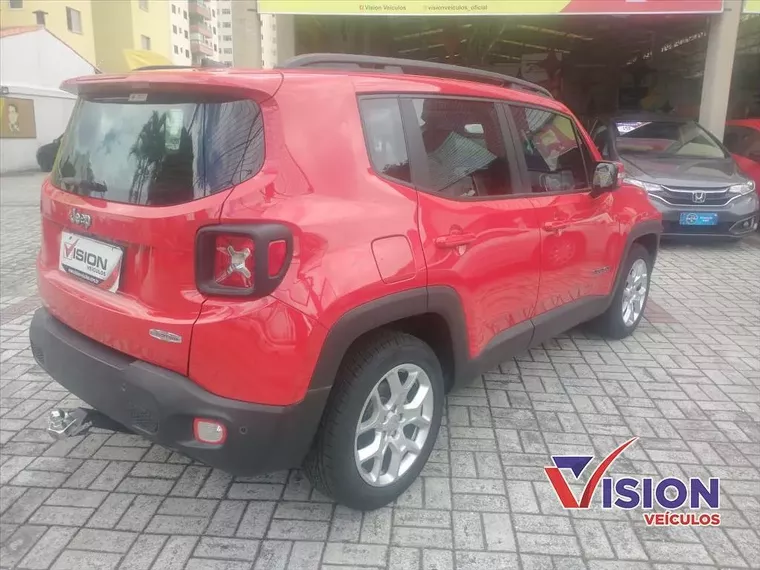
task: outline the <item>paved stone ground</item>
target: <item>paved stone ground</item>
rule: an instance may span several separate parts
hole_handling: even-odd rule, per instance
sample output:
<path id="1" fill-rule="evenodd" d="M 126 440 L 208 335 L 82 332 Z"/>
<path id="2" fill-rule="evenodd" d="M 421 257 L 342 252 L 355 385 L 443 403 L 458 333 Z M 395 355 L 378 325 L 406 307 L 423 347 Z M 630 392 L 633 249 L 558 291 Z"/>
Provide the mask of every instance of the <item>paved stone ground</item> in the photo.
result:
<path id="1" fill-rule="evenodd" d="M 333 505 L 312 490 L 298 471 L 237 480 L 133 436 L 98 433 L 53 443 L 43 431 L 48 409 L 76 402 L 34 364 L 27 342 L 28 323 L 37 304 L 32 266 L 38 240 L 37 176 L 2 180 L 1 218 L 0 381 L 0 509 L 2 513 L 0 566 L 24 568 L 137 569 L 348 569 L 432 570 L 575 569 L 760 568 L 760 239 L 727 246 L 668 246 L 661 252 L 646 320 L 632 339 L 610 343 L 575 331 L 509 362 L 448 398 L 447 417 L 437 447 L 421 477 L 395 506 L 364 514 Z M 721 477 L 723 525 L 717 528 L 653 528 L 644 526 L 640 511 L 562 511 L 541 469 L 550 463 L 550 454 L 605 454 L 633 435 L 641 437 L 613 466 L 613 475 Z"/>

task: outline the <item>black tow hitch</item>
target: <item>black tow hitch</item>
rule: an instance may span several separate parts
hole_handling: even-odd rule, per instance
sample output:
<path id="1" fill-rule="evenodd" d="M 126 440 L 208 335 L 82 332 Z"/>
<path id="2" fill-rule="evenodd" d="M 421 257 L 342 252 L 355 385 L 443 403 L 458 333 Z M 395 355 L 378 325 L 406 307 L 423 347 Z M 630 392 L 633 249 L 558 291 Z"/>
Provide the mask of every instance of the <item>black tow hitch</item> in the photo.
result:
<path id="1" fill-rule="evenodd" d="M 124 433 L 135 433 L 97 410 L 79 407 L 71 409 L 56 409 L 49 412 L 47 432 L 56 439 L 63 439 L 67 437 L 86 435 L 91 428 L 95 428 Z"/>

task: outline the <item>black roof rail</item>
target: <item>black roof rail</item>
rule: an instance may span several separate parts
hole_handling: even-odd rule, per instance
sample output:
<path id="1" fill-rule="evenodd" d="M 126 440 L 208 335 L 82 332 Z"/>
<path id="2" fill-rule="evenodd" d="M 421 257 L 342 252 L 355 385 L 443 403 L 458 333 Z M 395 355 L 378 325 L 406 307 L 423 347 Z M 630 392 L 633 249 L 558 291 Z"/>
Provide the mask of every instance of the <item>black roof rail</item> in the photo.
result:
<path id="1" fill-rule="evenodd" d="M 288 60 L 276 68 L 283 69 L 310 68 L 335 69 L 370 69 L 381 72 L 419 75 L 466 80 L 519 89 L 536 93 L 547 97 L 554 98 L 548 90 L 536 84 L 518 78 L 489 71 L 433 62 L 365 55 L 316 53 L 296 56 Z"/>

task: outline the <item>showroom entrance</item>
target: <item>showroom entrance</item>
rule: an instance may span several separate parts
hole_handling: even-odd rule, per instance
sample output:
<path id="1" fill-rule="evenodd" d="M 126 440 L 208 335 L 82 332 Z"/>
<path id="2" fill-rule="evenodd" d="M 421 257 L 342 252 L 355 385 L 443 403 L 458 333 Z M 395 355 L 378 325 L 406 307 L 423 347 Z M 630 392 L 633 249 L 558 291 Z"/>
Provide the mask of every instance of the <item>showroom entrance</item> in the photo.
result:
<path id="1" fill-rule="evenodd" d="M 738 0 L 651 0 L 642 3 L 623 0 L 522 0 L 435 2 L 409 0 L 396 2 L 304 2 L 296 0 L 259 0 L 259 10 L 272 20 L 262 25 L 264 63 L 272 66 L 291 55 L 320 52 L 368 54 L 448 63 L 496 71 L 539 83 L 568 105 L 588 127 L 593 118 L 623 110 L 648 110 L 698 118 L 720 137 L 725 119 L 760 115 L 760 16 L 751 0 L 741 13 Z"/>

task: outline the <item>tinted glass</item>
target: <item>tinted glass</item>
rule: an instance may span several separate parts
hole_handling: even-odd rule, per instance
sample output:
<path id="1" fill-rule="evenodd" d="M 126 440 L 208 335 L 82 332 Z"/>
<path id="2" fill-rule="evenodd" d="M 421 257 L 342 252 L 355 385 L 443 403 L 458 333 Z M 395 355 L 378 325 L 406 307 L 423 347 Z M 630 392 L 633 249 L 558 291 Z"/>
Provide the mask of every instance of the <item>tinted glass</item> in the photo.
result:
<path id="1" fill-rule="evenodd" d="M 264 155 L 263 123 L 258 105 L 250 100 L 222 101 L 172 95 L 148 98 L 143 95 L 130 98 L 120 97 L 79 101 L 62 144 L 52 180 L 56 186 L 74 193 L 102 198 L 111 201 L 147 205 L 170 205 L 191 201 L 231 187 L 256 174 L 262 166 Z"/>
<path id="2" fill-rule="evenodd" d="M 378 173 L 407 183 L 411 181 L 409 163 L 401 116 L 397 98 L 388 99 L 367 99 L 360 101 L 360 110 L 369 154 L 372 165 Z"/>
<path id="3" fill-rule="evenodd" d="M 588 155 L 587 150 L 579 144 L 573 123 L 568 117 L 545 110 L 510 105 L 510 109 L 520 136 L 520 143 L 530 177 L 532 192 L 547 192 L 570 191 L 587 188 L 589 184 L 584 154 Z"/>
<path id="4" fill-rule="evenodd" d="M 617 130 L 616 147 L 618 153 L 622 155 L 635 153 L 663 157 L 714 158 L 725 158 L 725 153 L 705 130 L 695 122 L 661 121 L 650 122 L 618 121 L 615 124 Z"/>
<path id="5" fill-rule="evenodd" d="M 450 197 L 498 196 L 511 193 L 510 174 L 505 145 L 495 105 L 488 102 L 434 98 L 426 99 L 413 99 L 413 104 L 421 132 L 429 174 L 429 190 Z"/>
<path id="6" fill-rule="evenodd" d="M 725 131 L 724 142 L 725 145 L 731 153 L 750 158 L 760 161 L 760 131 L 748 127 L 740 126 L 727 126 Z"/>

